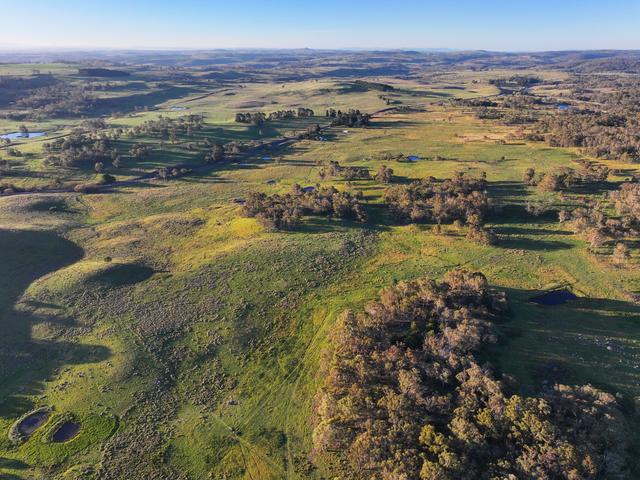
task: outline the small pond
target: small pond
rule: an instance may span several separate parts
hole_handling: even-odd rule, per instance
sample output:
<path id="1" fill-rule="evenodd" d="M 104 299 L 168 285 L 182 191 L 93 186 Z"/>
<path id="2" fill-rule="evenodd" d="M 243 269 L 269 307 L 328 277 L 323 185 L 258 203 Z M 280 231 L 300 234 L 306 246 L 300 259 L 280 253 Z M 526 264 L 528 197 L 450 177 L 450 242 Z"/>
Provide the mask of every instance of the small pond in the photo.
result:
<path id="1" fill-rule="evenodd" d="M 49 413 L 45 411 L 38 411 L 28 416 L 20 422 L 17 428 L 20 434 L 26 437 L 30 436 L 47 421 L 49 417 Z"/>
<path id="2" fill-rule="evenodd" d="M 565 289 L 560 289 L 547 292 L 530 298 L 529 301 L 537 304 L 549 306 L 555 306 L 563 304 L 569 301 L 577 299 L 578 297 L 570 291 Z"/>
<path id="3" fill-rule="evenodd" d="M 11 133 L 5 134 L 0 135 L 0 139 L 6 139 L 10 140 L 23 139 L 35 138 L 44 136 L 47 133 L 43 132 L 30 132 L 26 133 L 18 132 Z"/>
<path id="4" fill-rule="evenodd" d="M 52 441 L 58 443 L 66 442 L 74 438 L 79 434 L 80 430 L 80 425 L 77 423 L 71 421 L 67 421 L 61 425 L 51 437 Z"/>

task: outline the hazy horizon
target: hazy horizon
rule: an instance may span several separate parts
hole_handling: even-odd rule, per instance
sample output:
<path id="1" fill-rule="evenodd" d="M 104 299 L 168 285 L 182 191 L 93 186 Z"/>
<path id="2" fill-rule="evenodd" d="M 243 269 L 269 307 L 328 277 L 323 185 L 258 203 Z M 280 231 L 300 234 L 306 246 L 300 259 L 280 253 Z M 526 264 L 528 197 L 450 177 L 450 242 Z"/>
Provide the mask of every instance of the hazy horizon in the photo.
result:
<path id="1" fill-rule="evenodd" d="M 498 0 L 481 3 L 465 0 L 449 5 L 431 1 L 399 0 L 390 10 L 387 3 L 377 0 L 343 3 L 331 0 L 315 5 L 302 5 L 292 0 L 281 0 L 267 4 L 253 0 L 237 4 L 188 0 L 178 5 L 141 0 L 135 3 L 115 0 L 106 5 L 101 2 L 67 0 L 54 4 L 41 0 L 33 0 L 27 9 L 13 8 L 4 10 L 5 24 L 0 34 L 0 49 L 5 50 L 204 50 L 227 49 L 288 49 L 309 48 L 319 50 L 441 49 L 518 52 L 584 50 L 640 50 L 640 37 L 637 33 L 637 20 L 640 16 L 640 3 L 627 0 L 613 0 L 605 4 L 595 0 L 559 2 L 546 0 L 524 5 Z"/>

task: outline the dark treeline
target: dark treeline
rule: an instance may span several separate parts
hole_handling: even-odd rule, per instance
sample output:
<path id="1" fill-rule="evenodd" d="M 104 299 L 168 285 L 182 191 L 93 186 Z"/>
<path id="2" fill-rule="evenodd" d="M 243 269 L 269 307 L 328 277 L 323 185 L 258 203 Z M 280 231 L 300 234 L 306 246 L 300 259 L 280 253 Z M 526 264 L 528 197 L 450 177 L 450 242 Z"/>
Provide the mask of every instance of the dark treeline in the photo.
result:
<path id="1" fill-rule="evenodd" d="M 78 68 L 78 74 L 82 76 L 95 77 L 106 77 L 111 78 L 122 77 L 126 77 L 130 76 L 130 73 L 125 71 L 112 69 L 102 68 Z"/>
<path id="2" fill-rule="evenodd" d="M 360 87 L 364 90 L 373 90 L 386 92 L 390 92 L 396 90 L 392 85 L 376 82 L 367 81 L 363 80 L 357 80 L 353 83 L 357 86 Z"/>
<path id="3" fill-rule="evenodd" d="M 329 109 L 325 112 L 326 117 L 331 118 L 331 125 L 334 126 L 359 127 L 370 126 L 371 117 L 369 114 L 361 113 L 360 110 L 355 109 L 351 109 L 346 112 L 342 112 L 341 110 Z"/>
<path id="4" fill-rule="evenodd" d="M 179 135 L 191 136 L 197 131 L 202 130 L 204 120 L 202 115 L 193 114 L 179 117 L 174 119 L 160 115 L 157 120 L 151 120 L 145 121 L 142 125 L 134 126 L 131 131 L 135 135 L 146 135 L 159 137 L 164 140 L 177 141 Z"/>
<path id="5" fill-rule="evenodd" d="M 295 184 L 291 193 L 282 195 L 277 194 L 270 196 L 263 193 L 252 193 L 246 201 L 243 210 L 245 216 L 258 219 L 264 226 L 270 229 L 290 229 L 297 225 L 303 215 L 330 215 L 339 218 L 350 218 L 363 222 L 367 221 L 367 216 L 358 198 L 347 192 L 341 192 L 333 187 L 326 187 L 302 189 L 299 185 Z"/>
<path id="6" fill-rule="evenodd" d="M 256 125 L 262 125 L 266 121 L 267 117 L 264 112 L 247 113 L 239 113 L 241 112 L 235 114 L 235 122 Z"/>
<path id="7" fill-rule="evenodd" d="M 504 292 L 492 293 L 485 276 L 455 269 L 447 274 L 441 284 L 427 278 L 404 282 L 382 292 L 379 299 L 368 303 L 361 313 L 343 312 L 331 336 L 332 344 L 325 354 L 322 386 L 316 398 L 317 423 L 313 435 L 315 461 L 330 455 L 342 461 L 344 478 L 374 480 L 422 479 L 427 480 L 469 479 L 577 479 L 625 478 L 628 430 L 614 396 L 589 386 L 554 385 L 535 398 L 510 394 L 506 386 L 493 375 L 489 365 L 480 365 L 477 355 L 486 345 L 497 341 L 493 324 L 509 310 Z"/>
<path id="8" fill-rule="evenodd" d="M 515 75 L 506 78 L 502 78 L 490 79 L 489 82 L 491 84 L 497 86 L 501 88 L 526 88 L 540 83 L 543 81 L 538 77 L 530 75 Z"/>
<path id="9" fill-rule="evenodd" d="M 32 91 L 39 88 L 48 87 L 56 84 L 58 80 L 52 75 L 36 75 L 29 77 L 5 76 L 0 76 L 0 105 L 8 105 L 22 97 L 27 96 Z"/>
<path id="10" fill-rule="evenodd" d="M 246 112 L 248 113 L 239 112 L 235 114 L 235 122 L 240 123 L 256 125 L 258 126 L 263 124 L 267 121 L 271 121 L 299 117 L 301 118 L 306 117 L 314 117 L 314 112 L 312 109 L 300 107 L 296 110 L 281 110 L 269 113 L 268 115 L 263 112 Z"/>

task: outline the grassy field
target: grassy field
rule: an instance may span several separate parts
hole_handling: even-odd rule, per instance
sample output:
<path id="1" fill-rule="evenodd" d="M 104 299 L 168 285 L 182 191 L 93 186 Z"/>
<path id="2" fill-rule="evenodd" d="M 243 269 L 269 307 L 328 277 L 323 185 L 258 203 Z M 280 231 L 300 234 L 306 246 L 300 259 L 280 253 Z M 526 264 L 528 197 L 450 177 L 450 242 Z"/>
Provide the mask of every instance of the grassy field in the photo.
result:
<path id="1" fill-rule="evenodd" d="M 552 215 L 533 218 L 524 212 L 524 203 L 541 195 L 520 181 L 527 166 L 548 172 L 583 157 L 576 151 L 508 140 L 514 128 L 480 120 L 445 100 L 497 94 L 484 73 L 465 72 L 423 82 L 375 79 L 395 84 L 400 102 L 421 106 L 421 112 L 380 114 L 369 129 L 328 129 L 329 142 L 301 141 L 270 153 L 267 161 L 262 153 L 172 181 L 151 180 L 94 195 L 69 193 L 24 195 L 0 198 L 1 317 L 0 430 L 7 432 L 17 418 L 35 408 L 48 405 L 54 411 L 48 423 L 22 444 L 13 444 L 5 433 L 0 438 L 0 475 L 10 479 L 65 478 L 122 478 L 128 468 L 140 476 L 161 470 L 167 479 L 182 471 L 184 478 L 282 479 L 327 478 L 330 466 L 310 464 L 312 419 L 321 355 L 337 316 L 346 308 L 359 308 L 385 286 L 422 276 L 437 278 L 455 266 L 482 271 L 494 287 L 508 291 L 513 313 L 499 326 L 500 342 L 484 355 L 501 372 L 514 376 L 522 393 L 538 390 L 544 380 L 592 384 L 621 395 L 629 405 L 640 395 L 640 308 L 630 299 L 640 288 L 636 255 L 628 269 L 615 268 L 605 257 L 591 254 L 585 242 L 565 229 Z M 426 177 L 448 178 L 456 171 L 487 174 L 490 195 L 503 211 L 488 220 L 501 239 L 496 247 L 470 244 L 461 228 L 393 224 L 381 204 L 384 186 L 374 181 L 326 180 L 341 190 L 363 191 L 371 221 L 365 224 L 319 217 L 307 218 L 292 232 L 268 232 L 254 219 L 241 218 L 241 207 L 232 201 L 255 191 L 287 193 L 293 184 L 313 185 L 319 182 L 320 162 L 330 160 L 376 170 L 382 163 L 392 167 L 399 182 Z M 276 122 L 261 130 L 232 123 L 235 111 L 269 111 L 306 105 L 320 112 L 329 107 L 376 111 L 387 107 L 375 91 L 350 91 L 340 81 L 316 81 L 241 85 L 158 102 L 158 110 L 107 119 L 110 128 L 135 126 L 158 115 L 179 116 L 172 105 L 205 115 L 205 128 L 199 135 L 226 142 L 233 139 L 270 140 L 306 125 L 304 119 Z M 125 165 L 115 176 L 125 178 L 162 166 L 202 162 L 198 154 L 188 152 L 179 141 L 140 163 Z M 48 181 L 55 170 L 42 165 L 41 139 L 20 142 L 17 147 L 31 157 L 11 160 L 25 172 L 11 181 L 24 185 Z M 534 294 L 558 285 L 569 285 L 581 298 L 562 307 L 540 307 L 527 301 Z M 80 434 L 66 444 L 46 442 L 47 429 L 64 414 L 73 414 L 81 424 Z M 92 178 L 91 170 L 55 171 L 67 180 Z M 382 160 L 385 154 L 420 155 L 416 162 Z M 67 133 L 74 122 L 58 121 L 60 135 Z M 634 165 L 611 163 L 612 167 L 636 170 Z"/>

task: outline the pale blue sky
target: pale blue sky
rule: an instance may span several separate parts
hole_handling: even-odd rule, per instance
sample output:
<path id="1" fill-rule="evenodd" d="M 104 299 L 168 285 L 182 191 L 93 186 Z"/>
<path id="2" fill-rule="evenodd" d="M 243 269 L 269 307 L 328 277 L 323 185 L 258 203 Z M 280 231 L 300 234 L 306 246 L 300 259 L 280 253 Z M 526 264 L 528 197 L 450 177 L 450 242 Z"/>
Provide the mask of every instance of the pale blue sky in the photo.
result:
<path id="1" fill-rule="evenodd" d="M 313 2 L 298 0 L 195 0 L 169 1 L 139 0 L 33 0 L 26 2 L 0 0 L 0 48 L 52 48 L 303 48 L 441 48 L 507 50 L 640 49 L 640 0 L 532 0 L 525 2 L 514 0 L 459 1 L 438 0 L 325 0 Z"/>

